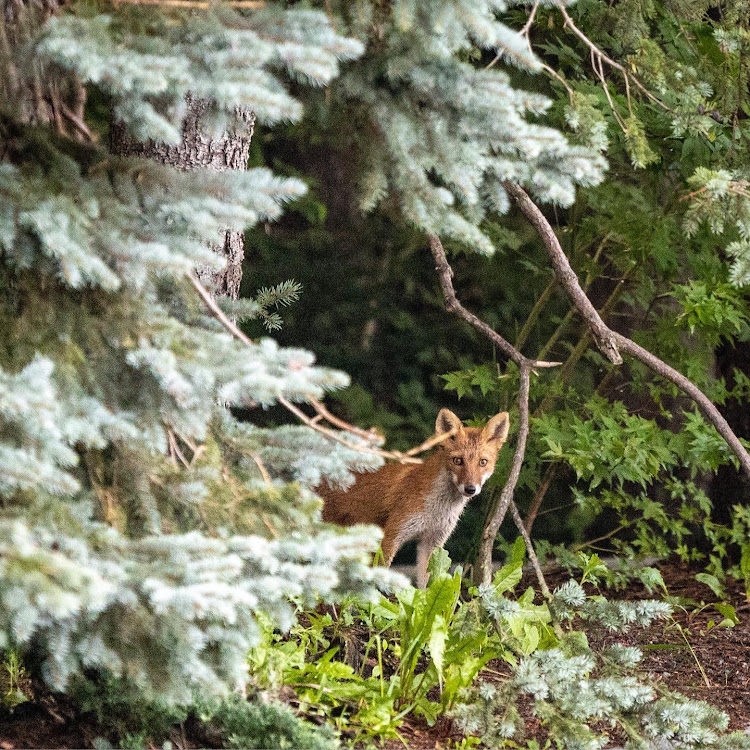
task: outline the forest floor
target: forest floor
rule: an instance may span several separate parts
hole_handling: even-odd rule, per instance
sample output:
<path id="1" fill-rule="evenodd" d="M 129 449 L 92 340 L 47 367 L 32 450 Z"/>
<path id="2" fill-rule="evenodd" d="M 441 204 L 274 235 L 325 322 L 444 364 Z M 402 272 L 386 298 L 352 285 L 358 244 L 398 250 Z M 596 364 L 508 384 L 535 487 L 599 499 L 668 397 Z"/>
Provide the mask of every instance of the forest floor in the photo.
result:
<path id="1" fill-rule="evenodd" d="M 750 730 L 750 604 L 740 582 L 727 580 L 725 601 L 733 605 L 740 623 L 733 627 L 708 626 L 711 621 L 719 622 L 724 618 L 713 608 L 702 603 L 716 601 L 716 597 L 709 587 L 695 580 L 696 570 L 678 562 L 659 565 L 670 596 L 684 600 L 685 606 L 674 608 L 674 622 L 658 622 L 647 628 L 632 628 L 627 634 L 588 633 L 589 642 L 594 648 L 616 642 L 625 645 L 638 647 L 643 651 L 642 671 L 672 690 L 694 699 L 704 701 L 726 712 L 730 718 L 729 730 Z M 399 732 L 409 748 L 416 750 L 454 747 L 463 737 L 451 722 L 438 723 L 432 728 L 416 717 L 408 717 Z M 606 591 L 608 598 L 630 600 L 659 598 L 658 594 L 649 592 L 637 581 L 618 591 Z M 537 739 L 542 748 L 547 737 L 544 729 L 528 710 L 525 714 L 525 739 Z M 492 683 L 508 676 L 508 668 L 501 662 L 491 662 L 479 678 Z M 552 590 L 569 579 L 570 575 L 562 569 L 544 574 Z M 527 574 L 521 584 L 535 585 L 537 581 Z M 389 742 L 387 748 L 403 748 L 403 743 Z"/>
<path id="2" fill-rule="evenodd" d="M 626 634 L 589 633 L 589 641 L 594 646 L 615 642 L 637 646 L 643 651 L 642 669 L 670 689 L 711 704 L 726 712 L 730 718 L 730 729 L 750 730 L 750 604 L 739 582 L 727 581 L 725 600 L 734 606 L 740 622 L 734 627 L 709 627 L 710 621 L 721 622 L 722 616 L 712 607 L 701 604 L 717 600 L 712 591 L 694 578 L 696 572 L 683 565 L 670 563 L 659 566 L 670 595 L 684 601 L 686 606 L 675 608 L 674 622 L 661 622 L 646 628 L 634 628 Z M 77 715 L 71 701 L 63 697 L 38 692 L 34 701 L 20 706 L 11 714 L 0 709 L 0 750 L 14 750 L 22 748 L 91 748 L 101 729 L 92 715 Z M 432 728 L 416 717 L 407 717 L 398 731 L 409 749 L 420 750 L 455 747 L 463 738 L 451 720 L 440 721 Z M 630 600 L 657 598 L 637 582 L 618 592 L 608 592 L 608 597 Z M 188 731 L 172 738 L 172 745 L 179 749 L 206 746 L 200 730 L 192 732 Z M 525 738 L 538 740 L 543 748 L 546 737 L 544 729 L 527 711 L 526 715 Z M 501 680 L 508 675 L 506 664 L 491 662 L 479 678 L 489 682 Z M 561 570 L 548 573 L 547 580 L 552 589 L 570 579 L 569 575 Z M 384 748 L 404 748 L 403 742 L 387 741 Z"/>

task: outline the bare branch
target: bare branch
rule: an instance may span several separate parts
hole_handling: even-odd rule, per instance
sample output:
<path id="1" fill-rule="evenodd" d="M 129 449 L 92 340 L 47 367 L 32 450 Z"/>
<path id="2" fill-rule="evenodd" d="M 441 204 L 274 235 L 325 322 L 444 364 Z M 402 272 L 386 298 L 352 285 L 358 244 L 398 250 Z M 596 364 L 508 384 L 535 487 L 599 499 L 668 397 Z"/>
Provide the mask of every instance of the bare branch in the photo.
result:
<path id="1" fill-rule="evenodd" d="M 537 230 L 546 246 L 558 279 L 569 295 L 591 331 L 599 349 L 614 365 L 623 363 L 613 333 L 606 325 L 581 288 L 578 279 L 562 249 L 552 227 L 543 214 L 520 186 L 505 181 L 504 186 L 508 193 L 517 203 L 526 217 Z M 555 253 L 549 249 L 554 246 Z"/>
<path id="2" fill-rule="evenodd" d="M 173 458 L 177 457 L 185 468 L 190 468 L 191 464 L 187 460 L 179 447 L 175 433 L 172 428 L 167 428 L 167 432 L 170 449 L 169 455 Z"/>
<path id="3" fill-rule="evenodd" d="M 603 321 L 581 288 L 577 278 L 548 220 L 522 188 L 510 183 L 504 183 L 508 192 L 538 232 L 543 241 L 558 278 L 591 331 L 600 351 L 617 365 L 623 361 L 619 351 L 625 352 L 674 384 L 695 402 L 705 419 L 715 427 L 737 457 L 745 473 L 750 477 L 750 456 L 727 422 L 716 407 L 700 389 L 686 377 L 657 357 L 625 336 L 610 329 Z"/>
<path id="4" fill-rule="evenodd" d="M 669 380 L 693 400 L 696 404 L 706 420 L 714 426 L 738 458 L 744 472 L 750 477 L 750 455 L 717 408 L 710 400 L 693 382 L 663 361 L 630 339 L 619 333 L 615 333 L 620 349 L 639 361 L 658 374 Z"/>
<path id="5" fill-rule="evenodd" d="M 556 367 L 562 363 L 544 361 L 530 360 L 499 334 L 475 315 L 464 308 L 458 300 L 452 283 L 453 271 L 448 263 L 442 243 L 439 237 L 430 233 L 429 238 L 431 249 L 443 294 L 446 310 L 457 315 L 484 334 L 491 341 L 511 360 L 520 366 L 526 364 L 532 369 Z"/>
<path id="6" fill-rule="evenodd" d="M 520 384 L 518 400 L 519 410 L 519 433 L 509 476 L 503 489 L 488 513 L 488 518 L 483 530 L 476 562 L 474 568 L 473 579 L 476 584 L 489 583 L 492 575 L 492 552 L 496 538 L 512 499 L 524 459 L 529 428 L 529 401 L 530 365 L 526 360 L 520 367 Z M 534 551 L 530 539 L 526 533 L 527 548 L 530 558 Z"/>
<path id="7" fill-rule="evenodd" d="M 419 453 L 426 451 L 450 437 L 451 433 L 429 439 L 420 445 L 406 452 L 382 450 L 365 444 L 359 444 L 346 439 L 338 432 L 320 424 L 323 419 L 340 428 L 371 442 L 380 440 L 380 436 L 373 430 L 367 431 L 350 424 L 330 413 L 320 401 L 311 395 L 305 397 L 317 412 L 316 417 L 311 417 L 279 393 L 277 397 L 278 402 L 309 427 L 329 439 L 357 452 L 378 455 L 385 459 L 395 460 L 404 463 L 419 464 L 423 461 L 415 456 Z M 249 346 L 253 346 L 253 342 L 220 308 L 211 294 L 194 274 L 189 274 L 188 278 L 203 302 L 215 318 L 238 340 Z"/>

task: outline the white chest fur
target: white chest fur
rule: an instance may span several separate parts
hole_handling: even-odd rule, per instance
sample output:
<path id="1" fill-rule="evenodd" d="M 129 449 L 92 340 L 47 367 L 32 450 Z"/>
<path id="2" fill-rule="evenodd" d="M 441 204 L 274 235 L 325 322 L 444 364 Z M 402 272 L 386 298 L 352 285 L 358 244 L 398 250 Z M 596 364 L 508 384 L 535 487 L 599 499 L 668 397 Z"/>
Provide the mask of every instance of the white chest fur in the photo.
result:
<path id="1" fill-rule="evenodd" d="M 398 534 L 396 540 L 396 548 L 415 538 L 434 546 L 441 546 L 447 539 L 455 528 L 459 518 L 470 498 L 459 492 L 448 470 L 444 468 L 436 478 L 426 497 L 423 509 L 408 518 Z"/>

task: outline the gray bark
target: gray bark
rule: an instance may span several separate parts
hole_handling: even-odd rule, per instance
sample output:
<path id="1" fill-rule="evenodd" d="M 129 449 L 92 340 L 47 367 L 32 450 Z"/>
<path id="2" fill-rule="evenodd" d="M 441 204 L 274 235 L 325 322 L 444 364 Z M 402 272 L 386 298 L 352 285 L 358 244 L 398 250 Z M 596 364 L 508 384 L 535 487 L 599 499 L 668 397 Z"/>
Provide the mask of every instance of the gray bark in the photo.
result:
<path id="1" fill-rule="evenodd" d="M 211 104 L 205 100 L 188 99 L 186 116 L 183 123 L 182 140 L 179 144 L 172 145 L 154 141 L 141 142 L 130 137 L 121 125 L 113 124 L 110 137 L 110 147 L 113 152 L 125 156 L 134 156 L 154 159 L 164 164 L 184 170 L 206 169 L 214 171 L 246 170 L 255 117 L 252 112 L 240 112 L 237 119 L 243 124 L 241 132 L 226 133 L 220 138 L 210 138 L 203 133 L 202 123 Z M 212 248 L 227 258 L 227 266 L 221 271 L 203 267 L 195 268 L 203 285 L 215 295 L 224 295 L 234 299 L 238 299 L 242 273 L 242 261 L 244 257 L 244 238 L 242 231 L 227 231 Z"/>

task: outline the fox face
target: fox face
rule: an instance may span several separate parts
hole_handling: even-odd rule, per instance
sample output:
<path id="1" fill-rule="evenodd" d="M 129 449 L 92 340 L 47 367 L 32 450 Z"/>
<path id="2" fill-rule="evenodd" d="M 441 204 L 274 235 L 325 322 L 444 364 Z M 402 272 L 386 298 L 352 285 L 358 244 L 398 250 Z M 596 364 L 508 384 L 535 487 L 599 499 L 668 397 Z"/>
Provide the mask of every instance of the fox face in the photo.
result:
<path id="1" fill-rule="evenodd" d="M 488 478 L 492 475 L 498 454 L 507 438 L 509 429 L 509 415 L 505 411 L 492 417 L 484 428 L 466 428 L 455 414 L 447 409 L 441 409 L 436 421 L 436 434 L 440 435 L 451 432 L 454 434 L 443 442 L 445 464 L 460 494 L 467 498 L 477 495 Z"/>

